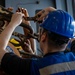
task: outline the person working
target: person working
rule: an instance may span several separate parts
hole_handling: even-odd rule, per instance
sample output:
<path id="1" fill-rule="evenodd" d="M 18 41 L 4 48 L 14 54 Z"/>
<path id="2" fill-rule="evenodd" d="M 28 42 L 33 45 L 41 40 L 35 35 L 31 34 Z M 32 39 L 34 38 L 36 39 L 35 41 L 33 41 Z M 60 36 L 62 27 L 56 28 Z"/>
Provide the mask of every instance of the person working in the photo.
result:
<path id="1" fill-rule="evenodd" d="M 37 59 L 38 60 L 24 59 L 19 57 L 12 53 L 9 53 L 5 51 L 6 47 L 14 29 L 22 22 L 22 18 L 24 15 L 20 12 L 15 13 L 12 17 L 11 22 L 9 24 L 1 34 L 0 37 L 0 54 L 1 66 L 4 71 L 10 75 L 74 75 L 75 73 L 75 65 L 74 67 L 75 61 L 75 57 L 71 52 L 65 53 L 64 52 L 65 49 L 67 45 L 69 40 L 74 37 L 74 21 L 72 17 L 66 12 L 62 10 L 57 10 L 53 8 L 48 7 L 47 9 L 50 9 L 48 10 L 44 9 L 44 13 L 43 11 L 41 15 L 39 19 L 38 17 L 37 20 L 41 20 L 44 19 L 42 23 L 38 26 L 40 26 L 39 31 L 39 39 L 40 47 L 44 54 L 43 58 Z M 42 14 L 45 17 L 41 18 Z M 53 11 L 50 11 L 51 10 Z M 49 13 L 46 13 L 47 12 Z"/>
<path id="2" fill-rule="evenodd" d="M 21 50 L 25 50 L 27 52 L 32 54 L 35 53 L 35 48 L 33 47 L 34 46 L 34 39 L 30 38 L 29 39 L 26 39 L 24 40 L 24 45 L 22 41 L 22 38 L 21 37 L 19 38 L 20 40 L 14 39 L 13 38 L 9 41 L 9 43 L 8 43 L 9 45 L 7 46 L 7 48 L 6 48 L 8 51 L 12 52 L 12 50 L 14 50 L 14 53 L 16 52 L 16 54 L 20 56 L 20 53 L 18 52 L 18 50 L 17 50 L 19 48 L 20 49 L 21 48 Z M 20 7 L 16 10 L 16 12 L 23 12 L 25 16 L 28 17 L 27 11 L 24 9 L 23 8 L 20 8 Z M 5 28 L 8 25 L 9 22 L 7 20 L 4 20 L 5 24 L 2 27 L 0 27 L 1 32 L 0 33 L 5 29 Z M 23 30 L 25 33 L 24 34 L 25 36 L 27 36 L 29 32 L 29 30 L 27 28 L 23 27 L 24 30 Z M 30 23 L 27 21 L 23 20 L 22 23 L 26 25 L 30 25 Z M 15 48 L 15 46 L 13 46 L 15 42 L 15 41 L 18 42 L 21 46 L 18 46 Z M 13 8 L 12 7 L 9 7 L 9 8 L 5 9 L 9 11 L 12 12 Z M 29 46 L 28 43 L 30 43 L 31 44 L 31 47 L 32 49 L 29 49 Z M 12 48 L 12 45 L 15 49 Z M 17 48 L 17 49 L 16 49 Z M 27 48 L 28 48 L 28 49 Z"/>

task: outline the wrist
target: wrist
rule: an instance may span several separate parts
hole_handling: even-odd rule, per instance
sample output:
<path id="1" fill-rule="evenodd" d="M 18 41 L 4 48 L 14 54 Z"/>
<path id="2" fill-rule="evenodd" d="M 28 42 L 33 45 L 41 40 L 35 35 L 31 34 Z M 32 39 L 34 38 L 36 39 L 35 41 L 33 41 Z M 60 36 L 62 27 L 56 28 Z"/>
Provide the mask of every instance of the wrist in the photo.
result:
<path id="1" fill-rule="evenodd" d="M 11 22 L 10 21 L 9 26 L 12 27 L 16 28 L 19 24 L 17 23 Z"/>

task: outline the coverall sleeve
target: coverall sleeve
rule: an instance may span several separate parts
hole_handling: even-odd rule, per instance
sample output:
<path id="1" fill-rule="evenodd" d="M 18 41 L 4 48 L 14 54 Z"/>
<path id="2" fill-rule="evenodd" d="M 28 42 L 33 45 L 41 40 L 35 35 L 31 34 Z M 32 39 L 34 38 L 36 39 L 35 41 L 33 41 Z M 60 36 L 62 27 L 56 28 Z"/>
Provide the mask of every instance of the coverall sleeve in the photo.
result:
<path id="1" fill-rule="evenodd" d="M 24 59 L 19 57 L 13 53 L 6 53 L 3 57 L 1 63 L 1 67 L 7 74 L 12 75 L 31 75 L 28 73 L 30 73 L 31 59 L 30 60 L 28 59 Z"/>

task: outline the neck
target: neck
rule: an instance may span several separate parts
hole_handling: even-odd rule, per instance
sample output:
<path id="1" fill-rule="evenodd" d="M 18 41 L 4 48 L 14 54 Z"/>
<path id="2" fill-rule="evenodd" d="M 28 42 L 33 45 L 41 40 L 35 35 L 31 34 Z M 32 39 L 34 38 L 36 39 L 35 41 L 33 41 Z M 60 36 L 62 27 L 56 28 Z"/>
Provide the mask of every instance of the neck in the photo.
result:
<path id="1" fill-rule="evenodd" d="M 65 45 L 63 48 L 55 48 L 51 46 L 49 47 L 44 47 L 43 51 L 44 55 L 49 53 L 60 52 L 64 51 L 66 47 Z"/>

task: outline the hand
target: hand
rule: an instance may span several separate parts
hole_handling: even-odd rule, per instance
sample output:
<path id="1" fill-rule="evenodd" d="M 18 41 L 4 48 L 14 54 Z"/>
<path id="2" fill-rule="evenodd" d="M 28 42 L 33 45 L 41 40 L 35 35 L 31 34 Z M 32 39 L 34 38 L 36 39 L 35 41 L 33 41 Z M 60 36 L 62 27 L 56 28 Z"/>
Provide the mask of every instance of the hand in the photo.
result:
<path id="1" fill-rule="evenodd" d="M 48 7 L 44 9 L 37 13 L 35 16 L 38 21 L 43 21 L 48 14 L 48 13 L 56 10 L 56 9 L 52 7 Z"/>
<path id="2" fill-rule="evenodd" d="M 27 39 L 24 43 L 24 46 L 21 47 L 25 50 L 23 51 L 25 51 L 29 53 L 34 54 L 33 49 L 32 51 L 30 40 Z"/>
<path id="3" fill-rule="evenodd" d="M 24 51 L 29 53 L 34 54 L 34 53 L 31 47 L 31 43 L 29 39 L 25 39 L 25 41 L 21 38 L 20 37 L 18 41 L 18 39 L 14 39 L 18 42 L 19 42 L 19 46 L 21 46 Z"/>
<path id="4" fill-rule="evenodd" d="M 19 7 L 17 11 L 18 12 L 22 12 L 24 15 L 24 17 L 29 17 L 28 11 L 26 9 L 22 8 Z M 35 51 L 35 47 L 34 40 L 35 39 L 31 38 L 29 40 L 31 44 L 31 48 L 34 53 Z M 29 30 L 27 28 L 23 28 L 25 36 L 28 36 Z M 30 21 L 26 21 L 24 18 L 22 22 L 27 25 L 30 25 Z M 26 49 L 25 48 L 25 50 L 26 50 Z"/>
<path id="5" fill-rule="evenodd" d="M 17 41 L 18 41 L 24 51 L 29 53 L 34 54 L 33 49 L 32 51 L 30 40 L 26 39 L 24 42 L 20 37 L 20 40 L 14 39 Z"/>
<path id="6" fill-rule="evenodd" d="M 17 26 L 21 24 L 22 20 L 22 18 L 24 15 L 24 14 L 20 12 L 16 12 L 16 13 L 12 15 L 11 22 L 12 24 L 13 22 L 13 25 Z"/>
<path id="7" fill-rule="evenodd" d="M 13 7 L 8 7 L 7 10 L 11 12 L 13 11 Z"/>
<path id="8" fill-rule="evenodd" d="M 26 9 L 22 8 L 19 7 L 17 11 L 16 9 L 17 12 L 22 12 L 24 15 L 24 17 L 29 17 L 28 11 Z M 26 21 L 24 18 L 22 22 L 27 25 L 30 25 L 30 21 Z"/>

